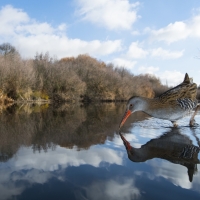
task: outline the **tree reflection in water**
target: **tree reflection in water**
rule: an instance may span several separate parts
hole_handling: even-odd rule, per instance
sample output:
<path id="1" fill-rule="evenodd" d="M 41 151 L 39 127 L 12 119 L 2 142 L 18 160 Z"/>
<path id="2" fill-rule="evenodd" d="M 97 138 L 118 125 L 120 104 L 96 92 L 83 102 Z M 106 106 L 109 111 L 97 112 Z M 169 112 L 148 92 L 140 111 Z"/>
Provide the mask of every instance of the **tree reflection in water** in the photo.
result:
<path id="1" fill-rule="evenodd" d="M 191 141 L 187 135 L 181 134 L 179 129 L 177 128 L 173 128 L 168 132 L 167 132 L 158 138 L 152 139 L 145 144 L 140 147 L 142 148 L 135 148 L 130 145 L 130 144 L 121 133 L 119 133 L 121 138 L 122 139 L 127 151 L 128 157 L 131 161 L 136 162 L 144 162 L 151 159 L 155 158 L 159 158 L 167 160 L 173 163 L 178 164 L 184 166 L 188 169 L 188 174 L 190 182 L 192 182 L 193 178 L 193 176 L 197 170 L 197 164 L 200 164 L 200 160 L 198 158 L 198 154 L 200 150 L 200 148 L 192 144 L 192 139 Z M 192 130 L 194 136 L 197 140 L 198 145 L 200 145 L 200 143 L 194 132 L 194 130 Z"/>
<path id="2" fill-rule="evenodd" d="M 79 149 L 88 149 L 91 145 L 102 144 L 106 141 L 107 137 L 113 138 L 114 134 L 114 131 L 117 127 L 124 109 L 125 104 L 117 104 L 113 103 L 105 104 L 94 104 L 86 106 L 83 106 L 79 104 L 64 104 L 56 107 L 51 105 L 36 105 L 32 104 L 20 105 L 13 105 L 0 114 L 0 161 L 5 162 L 14 156 L 21 146 L 32 147 L 34 152 L 37 151 L 48 151 L 48 149 L 54 150 L 57 145 L 70 149 L 75 146 Z"/>

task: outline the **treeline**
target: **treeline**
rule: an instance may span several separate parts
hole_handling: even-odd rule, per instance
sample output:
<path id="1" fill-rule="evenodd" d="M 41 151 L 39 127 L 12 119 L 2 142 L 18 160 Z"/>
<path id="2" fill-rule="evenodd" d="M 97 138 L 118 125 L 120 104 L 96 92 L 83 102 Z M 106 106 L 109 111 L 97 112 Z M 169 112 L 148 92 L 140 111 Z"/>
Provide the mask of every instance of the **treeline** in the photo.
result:
<path id="1" fill-rule="evenodd" d="M 156 77 L 152 75 L 139 75 L 137 77 L 124 68 L 120 67 L 115 67 L 112 63 L 108 64 L 91 57 L 88 55 L 80 55 L 76 57 L 67 57 L 60 60 L 50 57 L 48 53 L 44 54 L 39 54 L 37 53 L 34 59 L 22 59 L 16 48 L 7 43 L 0 45 L 0 93 L 4 94 L 4 99 L 10 100 L 21 101 L 50 100 L 55 102 L 66 101 L 117 101 L 126 100 L 132 96 L 137 95 L 152 98 L 158 95 L 168 89 L 168 87 L 161 84 L 161 81 Z"/>

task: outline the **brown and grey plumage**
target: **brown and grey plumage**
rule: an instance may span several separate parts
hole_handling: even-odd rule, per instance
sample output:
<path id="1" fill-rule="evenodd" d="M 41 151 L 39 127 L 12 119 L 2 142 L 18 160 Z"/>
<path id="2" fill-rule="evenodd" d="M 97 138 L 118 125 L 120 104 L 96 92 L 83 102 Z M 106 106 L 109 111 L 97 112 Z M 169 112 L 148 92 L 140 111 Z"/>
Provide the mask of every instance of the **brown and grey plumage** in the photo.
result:
<path id="1" fill-rule="evenodd" d="M 134 162 L 144 162 L 151 159 L 155 158 L 159 158 L 167 160 L 173 163 L 181 165 L 187 167 L 188 171 L 188 174 L 190 182 L 192 182 L 193 176 L 195 172 L 196 170 L 197 172 L 197 164 L 200 164 L 200 160 L 198 159 L 198 155 L 200 151 L 199 147 L 192 144 L 192 140 L 190 140 L 187 136 L 180 133 L 179 129 L 171 128 L 173 129 L 158 138 L 152 139 L 145 144 L 143 145 L 139 148 L 135 148 L 131 146 L 131 145 L 121 133 L 119 133 L 120 136 L 126 148 L 128 156 L 129 159 Z"/>
<path id="2" fill-rule="evenodd" d="M 165 92 L 158 97 L 151 99 L 143 97 L 134 96 L 129 99 L 127 104 L 127 108 L 125 113 L 120 124 L 120 128 L 122 127 L 128 117 L 133 113 L 137 111 L 142 111 L 153 117 L 169 120 L 173 123 L 174 126 L 177 126 L 176 121 L 184 117 L 189 114 L 191 114 L 193 109 L 196 109 L 190 120 L 190 126 L 194 126 L 194 117 L 196 114 L 200 106 L 196 98 L 197 90 L 197 86 L 188 75 L 186 72 L 183 82 L 177 86 Z"/>

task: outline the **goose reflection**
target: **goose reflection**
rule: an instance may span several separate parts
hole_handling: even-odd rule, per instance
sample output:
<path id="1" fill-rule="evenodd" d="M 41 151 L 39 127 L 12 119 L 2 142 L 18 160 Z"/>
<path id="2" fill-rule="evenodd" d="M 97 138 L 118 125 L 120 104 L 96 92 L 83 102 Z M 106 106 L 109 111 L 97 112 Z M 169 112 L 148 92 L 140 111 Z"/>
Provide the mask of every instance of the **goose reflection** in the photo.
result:
<path id="1" fill-rule="evenodd" d="M 177 128 L 172 128 L 172 130 L 164 134 L 158 138 L 153 139 L 140 147 L 142 148 L 135 148 L 130 145 L 130 144 L 121 133 L 119 133 L 121 138 L 122 139 L 127 151 L 128 157 L 131 161 L 136 162 L 144 162 L 151 159 L 155 158 L 159 158 L 167 160 L 175 164 L 179 164 L 186 167 L 188 170 L 188 174 L 190 182 L 192 182 L 193 178 L 193 176 L 197 170 L 197 166 L 200 162 L 198 158 L 198 154 L 200 150 L 200 148 L 192 144 L 192 142 L 189 138 L 188 136 L 181 134 Z M 200 144 L 199 139 L 197 138 L 195 134 L 193 134 L 194 136 L 197 140 L 198 144 Z"/>

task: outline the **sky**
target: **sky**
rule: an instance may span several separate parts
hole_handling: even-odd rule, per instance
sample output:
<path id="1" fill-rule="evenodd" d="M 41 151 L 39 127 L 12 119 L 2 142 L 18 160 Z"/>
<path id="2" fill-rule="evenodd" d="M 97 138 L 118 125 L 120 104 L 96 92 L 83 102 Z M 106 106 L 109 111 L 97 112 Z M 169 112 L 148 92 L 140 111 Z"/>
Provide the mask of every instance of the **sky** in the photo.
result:
<path id="1" fill-rule="evenodd" d="M 162 83 L 170 86 L 174 86 L 182 81 L 186 72 L 193 78 L 193 81 L 200 85 L 200 0 L 141 0 L 135 1 L 129 0 L 48 0 L 36 1 L 38 0 L 0 0 L 0 44 L 7 42 L 16 47 L 22 57 L 26 59 L 35 57 L 36 52 L 41 53 L 49 52 L 50 56 L 60 59 L 64 57 L 78 56 L 80 54 L 88 54 L 93 57 L 106 63 L 112 63 L 116 66 L 126 68 L 135 75 L 148 73 L 153 74 L 161 79 Z"/>

